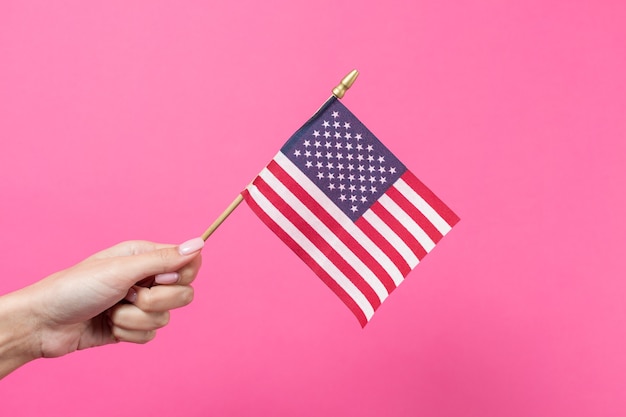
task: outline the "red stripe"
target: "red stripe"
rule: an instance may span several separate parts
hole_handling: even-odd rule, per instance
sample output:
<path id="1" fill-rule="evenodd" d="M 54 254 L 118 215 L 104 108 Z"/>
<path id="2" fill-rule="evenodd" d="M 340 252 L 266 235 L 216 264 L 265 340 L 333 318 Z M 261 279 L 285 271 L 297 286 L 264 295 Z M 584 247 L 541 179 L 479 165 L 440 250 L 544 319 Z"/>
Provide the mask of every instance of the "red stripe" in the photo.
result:
<path id="1" fill-rule="evenodd" d="M 387 195 L 406 212 L 433 241 L 435 243 L 439 242 L 443 236 L 435 226 L 425 217 L 421 211 L 394 187 L 392 185 L 385 194 Z"/>
<path id="2" fill-rule="evenodd" d="M 400 237 L 412 251 L 416 255 L 419 260 L 423 259 L 427 253 L 421 245 L 409 231 L 386 209 L 377 201 L 369 208 Z"/>
<path id="3" fill-rule="evenodd" d="M 377 246 L 383 250 L 391 260 L 399 269 L 405 278 L 411 270 L 410 266 L 402 256 L 392 244 L 380 234 L 380 232 L 375 228 L 362 216 L 354 224 L 361 229 Z"/>
<path id="4" fill-rule="evenodd" d="M 248 205 L 263 222 L 315 272 L 318 276 L 344 303 L 352 312 L 356 317 L 363 328 L 367 323 L 367 319 L 363 312 L 358 305 L 347 292 L 340 287 L 336 282 L 311 256 L 276 223 L 272 220 L 254 200 L 247 190 L 244 189 L 243 196 Z"/>
<path id="5" fill-rule="evenodd" d="M 326 239 L 322 236 L 303 218 L 270 187 L 262 178 L 257 177 L 254 183 L 262 194 L 302 233 L 355 285 L 363 294 L 375 311 L 379 307 L 381 300 L 372 288 L 354 268 L 330 245 Z"/>
<path id="6" fill-rule="evenodd" d="M 392 278 L 389 274 L 373 256 L 346 230 L 341 226 L 339 222 L 335 219 L 299 184 L 279 165 L 275 161 L 271 161 L 266 168 L 274 175 L 324 224 L 368 267 L 381 282 L 390 294 L 396 286 Z"/>
<path id="7" fill-rule="evenodd" d="M 411 172 L 407 170 L 401 177 L 404 181 L 432 207 L 451 227 L 458 223 L 460 219 L 450 208 L 446 205 Z"/>

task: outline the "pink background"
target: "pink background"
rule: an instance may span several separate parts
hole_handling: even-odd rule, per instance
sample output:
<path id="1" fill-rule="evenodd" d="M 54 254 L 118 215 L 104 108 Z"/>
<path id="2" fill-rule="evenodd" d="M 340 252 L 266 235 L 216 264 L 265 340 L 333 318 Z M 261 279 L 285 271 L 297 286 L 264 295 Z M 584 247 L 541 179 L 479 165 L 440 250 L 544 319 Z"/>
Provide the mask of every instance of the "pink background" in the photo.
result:
<path id="1" fill-rule="evenodd" d="M 336 82 L 353 67 L 362 74 L 344 101 L 416 174 L 462 217 L 462 221 L 387 300 L 364 330 L 328 288 L 243 205 L 208 242 L 193 304 L 173 313 L 171 322 L 150 345 L 116 345 L 29 364 L 0 382 L 0 414 L 27 416 L 251 416 L 623 416 L 626 412 L 626 287 L 623 261 L 626 244 L 626 23 L 624 1 L 359 1 L 275 2 L 57 1 L 0 1 L 0 209 L 2 293 L 22 287 L 118 241 L 138 238 L 177 243 L 200 234 L 325 99 Z"/>

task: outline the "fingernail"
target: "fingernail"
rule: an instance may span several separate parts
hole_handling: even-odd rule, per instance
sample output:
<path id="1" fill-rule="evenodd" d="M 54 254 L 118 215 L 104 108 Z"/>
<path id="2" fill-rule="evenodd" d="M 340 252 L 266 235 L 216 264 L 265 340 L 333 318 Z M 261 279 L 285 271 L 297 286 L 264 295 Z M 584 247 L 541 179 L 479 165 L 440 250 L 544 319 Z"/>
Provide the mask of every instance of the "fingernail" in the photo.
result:
<path id="1" fill-rule="evenodd" d="M 133 303 L 136 301 L 137 297 L 137 291 L 132 287 L 131 287 L 128 292 L 125 298 L 128 301 L 132 303 Z"/>
<path id="2" fill-rule="evenodd" d="M 179 274 L 176 272 L 172 272 L 170 273 L 165 273 L 159 274 L 155 276 L 155 283 L 160 284 L 171 284 L 177 282 L 179 278 Z"/>
<path id="3" fill-rule="evenodd" d="M 198 237 L 187 241 L 178 246 L 178 250 L 181 255 L 188 255 L 198 251 L 203 248 L 204 244 L 204 240 L 200 237 Z"/>

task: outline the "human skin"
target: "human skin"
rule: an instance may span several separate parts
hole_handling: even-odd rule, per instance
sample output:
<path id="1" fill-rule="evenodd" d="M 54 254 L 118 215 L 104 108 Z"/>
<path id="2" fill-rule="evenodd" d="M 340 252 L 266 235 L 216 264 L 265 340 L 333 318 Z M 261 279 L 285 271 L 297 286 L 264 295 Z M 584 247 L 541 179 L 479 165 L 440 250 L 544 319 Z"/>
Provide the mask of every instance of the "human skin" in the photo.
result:
<path id="1" fill-rule="evenodd" d="M 192 282 L 197 276 L 202 260 L 200 252 L 204 243 L 201 238 L 194 238 L 180 245 L 161 244 L 144 241 L 132 241 L 124 242 L 97 253 L 69 268 L 53 274 L 27 287 L 0 297 L 0 379 L 22 365 L 39 358 L 59 357 L 78 350 L 119 342 L 146 343 L 154 338 L 157 330 L 168 323 L 170 310 L 189 304 L 193 298 Z"/>

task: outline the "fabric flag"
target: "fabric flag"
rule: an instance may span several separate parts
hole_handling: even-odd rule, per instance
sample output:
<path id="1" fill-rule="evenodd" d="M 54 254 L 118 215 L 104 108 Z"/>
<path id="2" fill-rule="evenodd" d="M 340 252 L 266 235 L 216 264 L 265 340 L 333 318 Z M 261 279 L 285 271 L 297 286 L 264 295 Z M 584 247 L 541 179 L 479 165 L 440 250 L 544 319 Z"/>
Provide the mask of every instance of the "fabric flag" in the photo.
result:
<path id="1" fill-rule="evenodd" d="M 331 97 L 304 126 L 295 133 L 243 193 L 243 197 L 251 208 L 335 293 L 353 312 L 364 327 L 378 307 L 406 276 L 460 219 L 413 174 L 336 98 Z"/>

